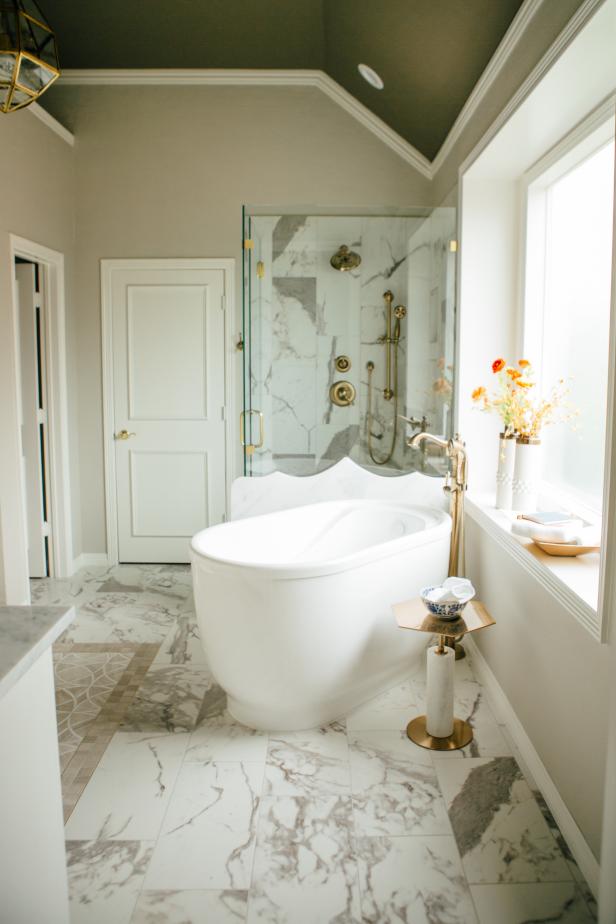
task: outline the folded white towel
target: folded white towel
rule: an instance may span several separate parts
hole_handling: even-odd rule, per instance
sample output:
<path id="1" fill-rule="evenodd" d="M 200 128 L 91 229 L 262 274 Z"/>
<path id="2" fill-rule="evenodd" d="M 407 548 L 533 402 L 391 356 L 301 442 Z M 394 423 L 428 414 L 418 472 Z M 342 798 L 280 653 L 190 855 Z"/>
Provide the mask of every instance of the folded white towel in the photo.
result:
<path id="1" fill-rule="evenodd" d="M 429 600 L 434 603 L 459 603 L 466 602 L 471 599 L 475 594 L 475 590 L 471 582 L 467 579 L 456 577 L 451 577 L 444 581 L 442 586 L 433 588 L 427 595 Z"/>
<path id="2" fill-rule="evenodd" d="M 581 519 L 572 519 L 565 524 L 557 526 L 551 526 L 533 523 L 527 520 L 519 520 L 515 519 L 512 524 L 512 533 L 541 541 L 550 542 L 573 543 L 579 541 L 583 532 L 584 524 Z"/>

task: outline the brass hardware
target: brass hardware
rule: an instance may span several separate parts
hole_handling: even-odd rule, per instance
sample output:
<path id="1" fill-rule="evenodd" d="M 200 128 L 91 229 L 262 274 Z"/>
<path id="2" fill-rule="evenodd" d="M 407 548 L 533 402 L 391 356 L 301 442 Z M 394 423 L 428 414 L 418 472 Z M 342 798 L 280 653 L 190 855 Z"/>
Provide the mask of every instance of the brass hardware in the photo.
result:
<path id="1" fill-rule="evenodd" d="M 335 358 L 335 367 L 337 371 L 344 373 L 350 370 L 352 365 L 351 361 L 349 357 L 345 355 L 341 355 Z"/>
<path id="2" fill-rule="evenodd" d="M 256 274 L 259 279 L 263 279 L 265 275 L 265 264 L 262 260 L 258 260 L 256 266 Z"/>
<path id="3" fill-rule="evenodd" d="M 383 392 L 384 399 L 388 401 L 394 400 L 394 422 L 392 439 L 389 451 L 384 458 L 376 458 L 372 446 L 372 376 L 375 367 L 372 361 L 368 362 L 366 367 L 368 372 L 368 394 L 366 424 L 368 451 L 371 459 L 377 465 L 384 465 L 392 459 L 396 444 L 398 427 L 398 350 L 401 333 L 401 321 L 406 316 L 407 310 L 402 304 L 392 308 L 394 297 L 392 290 L 387 290 L 383 295 L 386 306 L 387 327 L 384 335 L 378 338 L 378 342 L 386 345 L 386 383 Z M 392 316 L 396 318 L 392 335 Z M 393 379 L 392 376 L 392 351 L 393 353 Z"/>
<path id="4" fill-rule="evenodd" d="M 457 252 L 458 248 L 458 241 L 456 240 L 450 240 L 449 243 L 449 251 L 453 253 Z"/>
<path id="5" fill-rule="evenodd" d="M 329 395 L 331 402 L 337 406 L 344 407 L 351 405 L 354 401 L 356 396 L 356 390 L 352 383 L 345 381 L 340 381 L 332 384 L 329 391 Z"/>
<path id="6" fill-rule="evenodd" d="M 468 722 L 458 718 L 454 718 L 454 725 L 452 734 L 448 737 L 440 738 L 429 735 L 426 728 L 427 716 L 421 715 L 410 721 L 407 726 L 406 732 L 409 739 L 421 747 L 442 751 L 448 751 L 463 748 L 473 740 L 473 731 Z"/>
<path id="7" fill-rule="evenodd" d="M 252 409 L 248 409 L 240 412 L 240 440 L 241 444 L 244 448 L 247 455 L 252 455 L 256 449 L 261 448 L 264 443 L 264 416 L 262 412 Z M 259 438 L 257 443 L 245 443 L 245 415 L 257 415 L 259 419 Z"/>
<path id="8" fill-rule="evenodd" d="M 23 0 L 3 0 L 0 12 L 0 112 L 9 112 L 26 107 L 40 97 L 60 75 L 55 34 L 44 20 L 42 14 L 35 3 L 27 3 Z"/>
<path id="9" fill-rule="evenodd" d="M 240 332 L 238 339 L 235 346 L 237 351 L 243 351 L 244 349 L 244 342 L 242 333 Z"/>
<path id="10" fill-rule="evenodd" d="M 248 238 L 243 240 L 243 249 L 246 250 L 252 250 L 254 247 L 254 242 L 252 239 Z"/>
<path id="11" fill-rule="evenodd" d="M 409 418 L 403 415 L 398 415 L 400 419 L 406 422 L 410 426 L 414 429 L 418 429 L 422 431 L 429 430 L 430 422 L 424 414 L 421 419 L 414 417 Z"/>
<path id="12" fill-rule="evenodd" d="M 335 269 L 339 271 L 344 272 L 357 268 L 361 263 L 361 256 L 355 252 L 351 251 L 346 245 L 341 245 L 337 252 L 330 258 L 330 265 Z"/>
<path id="13" fill-rule="evenodd" d="M 127 431 L 128 430 L 124 429 L 113 435 L 115 440 L 127 440 L 131 437 L 136 436 L 136 433 Z"/>
<path id="14" fill-rule="evenodd" d="M 450 512 L 452 519 L 452 526 L 448 572 L 449 576 L 455 576 L 464 573 L 465 567 L 464 554 L 464 500 L 467 487 L 467 455 L 464 443 L 458 433 L 450 440 L 440 438 L 424 431 L 414 435 L 407 440 L 407 445 L 411 448 L 419 448 L 424 442 L 434 444 L 444 450 L 448 458 L 452 460 L 452 472 L 447 473 L 443 490 L 450 498 Z M 454 641 L 449 647 L 455 647 L 456 661 L 465 657 L 464 648 Z"/>

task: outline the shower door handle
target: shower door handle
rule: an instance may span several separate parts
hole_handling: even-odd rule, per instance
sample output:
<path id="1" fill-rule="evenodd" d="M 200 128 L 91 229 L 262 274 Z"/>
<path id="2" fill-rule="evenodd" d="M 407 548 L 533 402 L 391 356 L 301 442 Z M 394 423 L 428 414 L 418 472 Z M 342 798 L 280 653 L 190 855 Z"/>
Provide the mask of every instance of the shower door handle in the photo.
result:
<path id="1" fill-rule="evenodd" d="M 240 441 L 245 450 L 247 455 L 252 455 L 256 449 L 261 448 L 264 443 L 264 416 L 262 412 L 254 409 L 243 410 L 240 414 Z M 245 419 L 246 415 L 257 415 L 259 419 L 259 439 L 257 443 L 246 443 L 245 438 Z"/>

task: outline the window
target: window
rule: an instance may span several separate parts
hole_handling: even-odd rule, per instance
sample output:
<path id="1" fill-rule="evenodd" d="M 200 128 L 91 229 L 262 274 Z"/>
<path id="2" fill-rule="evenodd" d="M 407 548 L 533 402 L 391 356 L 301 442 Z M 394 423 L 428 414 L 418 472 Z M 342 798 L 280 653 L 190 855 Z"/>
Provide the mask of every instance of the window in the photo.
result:
<path id="1" fill-rule="evenodd" d="M 523 350 L 535 365 L 541 394 L 547 394 L 555 382 L 564 377 L 570 392 L 570 403 L 580 412 L 573 427 L 562 425 L 546 428 L 542 436 L 544 444 L 544 480 L 548 494 L 561 496 L 566 502 L 600 515 L 602 507 L 606 425 L 611 293 L 614 190 L 614 132 L 612 119 L 587 134 L 585 138 L 551 156 L 551 163 L 540 165 L 527 185 L 527 247 Z"/>

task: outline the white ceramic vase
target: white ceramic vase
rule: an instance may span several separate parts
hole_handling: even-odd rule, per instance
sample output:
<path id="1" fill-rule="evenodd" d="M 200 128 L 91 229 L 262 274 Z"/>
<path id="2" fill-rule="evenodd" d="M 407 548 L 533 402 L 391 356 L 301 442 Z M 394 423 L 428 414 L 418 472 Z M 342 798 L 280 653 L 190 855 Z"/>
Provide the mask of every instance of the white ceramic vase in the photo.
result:
<path id="1" fill-rule="evenodd" d="M 512 488 L 512 509 L 521 512 L 533 512 L 537 510 L 541 472 L 542 452 L 540 440 L 523 437 L 518 437 L 516 441 L 515 454 L 515 459 Z"/>
<path id="2" fill-rule="evenodd" d="M 514 468 L 516 449 L 516 440 L 514 435 L 508 436 L 501 432 L 499 439 L 498 462 L 496 477 L 496 508 L 506 510 L 512 509 L 512 497 Z"/>

